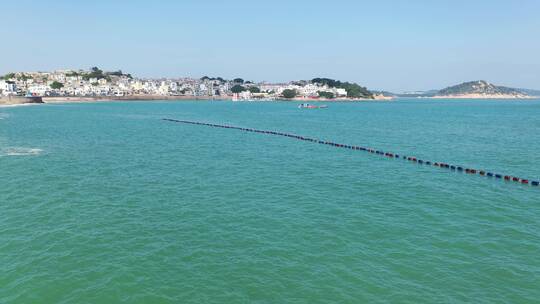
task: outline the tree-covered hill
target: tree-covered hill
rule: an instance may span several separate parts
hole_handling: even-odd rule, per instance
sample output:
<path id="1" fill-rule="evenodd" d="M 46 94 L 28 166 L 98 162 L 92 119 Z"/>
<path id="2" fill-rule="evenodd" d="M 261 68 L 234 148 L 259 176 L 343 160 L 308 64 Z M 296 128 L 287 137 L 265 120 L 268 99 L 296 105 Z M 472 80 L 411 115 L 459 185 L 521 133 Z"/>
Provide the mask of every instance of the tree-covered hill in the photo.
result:
<path id="1" fill-rule="evenodd" d="M 347 97 L 352 98 L 374 98 L 373 93 L 366 88 L 359 85 L 355 83 L 344 82 L 327 78 L 315 78 L 310 81 L 313 83 L 323 85 L 327 85 L 328 87 L 345 89 L 347 92 Z"/>
<path id="2" fill-rule="evenodd" d="M 467 82 L 440 90 L 437 95 L 441 96 L 456 95 L 476 94 L 493 95 L 501 94 L 508 95 L 527 95 L 526 93 L 517 89 L 501 86 L 497 86 L 482 80 Z"/>

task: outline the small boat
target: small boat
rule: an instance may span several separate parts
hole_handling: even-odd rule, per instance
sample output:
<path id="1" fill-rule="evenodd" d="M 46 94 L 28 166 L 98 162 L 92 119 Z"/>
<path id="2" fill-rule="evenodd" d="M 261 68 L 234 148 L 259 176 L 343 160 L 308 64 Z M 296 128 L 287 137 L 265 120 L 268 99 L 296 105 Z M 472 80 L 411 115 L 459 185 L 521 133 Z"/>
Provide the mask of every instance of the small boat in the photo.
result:
<path id="1" fill-rule="evenodd" d="M 298 108 L 303 109 L 314 109 L 327 108 L 327 106 L 325 105 L 316 106 L 318 105 L 312 105 L 308 103 L 303 103 L 299 105 Z"/>

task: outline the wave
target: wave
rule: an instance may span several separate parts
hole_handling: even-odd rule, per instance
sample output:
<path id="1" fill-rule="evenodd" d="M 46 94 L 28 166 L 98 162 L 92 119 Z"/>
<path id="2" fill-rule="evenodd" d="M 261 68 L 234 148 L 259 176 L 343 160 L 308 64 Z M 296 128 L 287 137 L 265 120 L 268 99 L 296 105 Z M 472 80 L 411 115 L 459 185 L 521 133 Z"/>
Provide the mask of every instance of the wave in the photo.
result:
<path id="1" fill-rule="evenodd" d="M 8 118 L 10 115 L 7 113 L 1 113 L 0 111 L 0 120 L 2 120 Z"/>
<path id="2" fill-rule="evenodd" d="M 41 104 L 33 103 L 26 103 L 24 104 L 0 104 L 0 108 L 6 108 L 19 107 L 32 106 L 39 105 Z"/>
<path id="3" fill-rule="evenodd" d="M 0 156 L 34 156 L 42 154 L 43 150 L 38 148 L 34 148 L 14 147 L 10 147 L 8 148 L 4 148 L 1 152 Z"/>

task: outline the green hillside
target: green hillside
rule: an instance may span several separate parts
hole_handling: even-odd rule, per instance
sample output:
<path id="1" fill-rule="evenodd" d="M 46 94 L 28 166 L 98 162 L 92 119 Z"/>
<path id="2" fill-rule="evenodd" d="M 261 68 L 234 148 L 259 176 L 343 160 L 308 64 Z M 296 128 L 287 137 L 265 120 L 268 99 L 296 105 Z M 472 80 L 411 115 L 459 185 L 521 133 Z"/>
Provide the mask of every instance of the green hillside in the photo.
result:
<path id="1" fill-rule="evenodd" d="M 478 94 L 493 95 L 497 94 L 514 95 L 526 95 L 528 94 L 517 89 L 500 86 L 497 86 L 482 80 L 479 81 L 475 81 L 467 82 L 440 90 L 440 91 L 436 94 L 440 96 L 453 95 Z"/>

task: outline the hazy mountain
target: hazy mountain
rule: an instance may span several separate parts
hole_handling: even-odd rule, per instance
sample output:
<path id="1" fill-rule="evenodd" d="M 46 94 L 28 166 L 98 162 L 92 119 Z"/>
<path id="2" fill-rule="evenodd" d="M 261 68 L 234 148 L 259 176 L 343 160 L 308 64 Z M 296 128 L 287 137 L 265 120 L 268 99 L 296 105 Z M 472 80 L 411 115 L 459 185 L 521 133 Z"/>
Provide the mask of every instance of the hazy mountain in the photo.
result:
<path id="1" fill-rule="evenodd" d="M 540 97 L 540 90 L 526 89 L 517 89 L 528 94 L 529 95 L 537 97 Z"/>

